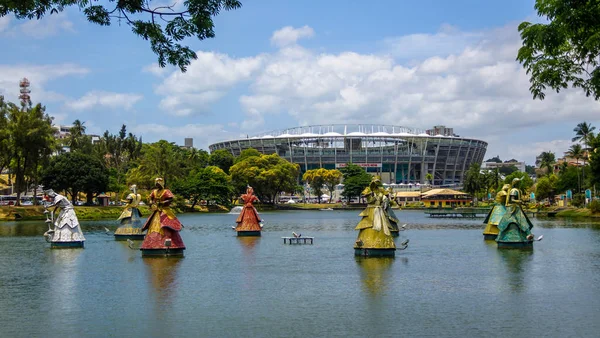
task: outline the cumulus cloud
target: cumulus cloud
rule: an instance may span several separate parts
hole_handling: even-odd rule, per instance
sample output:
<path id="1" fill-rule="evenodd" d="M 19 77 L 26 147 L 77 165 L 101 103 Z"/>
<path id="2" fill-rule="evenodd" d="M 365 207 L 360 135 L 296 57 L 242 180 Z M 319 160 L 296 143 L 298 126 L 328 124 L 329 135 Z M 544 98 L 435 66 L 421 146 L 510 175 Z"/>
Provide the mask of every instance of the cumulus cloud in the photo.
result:
<path id="1" fill-rule="evenodd" d="M 26 78 L 30 81 L 32 102 L 50 102 L 64 100 L 65 97 L 61 94 L 51 91 L 47 91 L 45 88 L 48 82 L 60 78 L 72 76 L 81 76 L 90 73 L 88 69 L 75 64 L 64 64 L 40 65 L 30 65 L 26 64 L 16 65 L 6 65 L 0 64 L 0 92 L 10 101 L 14 102 L 18 101 L 19 89 L 19 83 L 21 79 Z"/>
<path id="2" fill-rule="evenodd" d="M 314 30 L 310 27 L 305 25 L 305 26 L 299 28 L 295 28 L 291 26 L 287 26 L 282 28 L 278 30 L 273 33 L 270 40 L 273 45 L 280 47 L 282 47 L 294 44 L 300 39 L 305 38 L 309 38 L 314 36 Z"/>
<path id="3" fill-rule="evenodd" d="M 72 110 L 87 110 L 99 106 L 114 109 L 123 109 L 127 110 L 132 108 L 134 104 L 142 99 L 143 95 L 128 93 L 121 93 L 98 91 L 92 91 L 87 93 L 79 99 L 73 100 L 66 103 L 67 107 Z"/>
<path id="4" fill-rule="evenodd" d="M 65 12 L 61 12 L 59 13 L 45 16 L 41 19 L 21 20 L 13 20 L 8 16 L 0 17 L 0 33 L 3 33 L 8 36 L 15 38 L 20 37 L 24 35 L 31 38 L 37 39 L 41 39 L 60 34 L 62 32 L 74 32 L 74 25 Z"/>
<path id="5" fill-rule="evenodd" d="M 567 90 L 558 95 L 549 92 L 544 101 L 533 100 L 529 91 L 529 78 L 515 58 L 520 42 L 515 23 L 502 27 L 484 31 L 466 32 L 447 25 L 433 34 L 414 34 L 383 40 L 387 48 L 385 53 L 359 53 L 351 51 L 336 53 L 319 52 L 303 47 L 297 43 L 300 38 L 314 36 L 314 31 L 308 26 L 297 29 L 286 27 L 274 33 L 270 41 L 279 48 L 273 53 L 241 58 L 200 51 L 198 60 L 193 61 L 187 73 L 175 72 L 166 78 L 157 89 L 157 94 L 162 95 L 161 107 L 178 115 L 192 114 L 217 101 L 233 88 L 243 83 L 248 84 L 248 91 L 239 96 L 239 103 L 247 119 L 239 126 L 249 133 L 278 128 L 264 125 L 268 114 L 283 114 L 291 117 L 288 127 L 298 125 L 344 123 L 379 123 L 426 129 L 441 123 L 454 128 L 456 133 L 490 142 L 489 153 L 500 154 L 518 153 L 533 161 L 532 152 L 547 151 L 545 141 L 562 147 L 567 136 L 540 132 L 550 124 L 566 125 L 564 133 L 569 133 L 578 122 L 585 120 L 595 122 L 599 104 L 575 90 Z M 539 134 L 535 149 L 526 152 L 514 150 L 525 147 L 523 141 L 515 138 L 516 133 Z"/>
<path id="6" fill-rule="evenodd" d="M 164 97 L 160 102 L 160 107 L 172 115 L 185 116 L 205 112 L 211 103 L 215 102 L 223 96 L 227 91 L 240 82 L 250 80 L 257 70 L 261 68 L 264 57 L 260 55 L 246 58 L 232 58 L 226 55 L 209 52 L 197 51 L 198 59 L 193 61 L 188 68 L 187 72 L 174 71 L 157 87 L 156 93 Z"/>

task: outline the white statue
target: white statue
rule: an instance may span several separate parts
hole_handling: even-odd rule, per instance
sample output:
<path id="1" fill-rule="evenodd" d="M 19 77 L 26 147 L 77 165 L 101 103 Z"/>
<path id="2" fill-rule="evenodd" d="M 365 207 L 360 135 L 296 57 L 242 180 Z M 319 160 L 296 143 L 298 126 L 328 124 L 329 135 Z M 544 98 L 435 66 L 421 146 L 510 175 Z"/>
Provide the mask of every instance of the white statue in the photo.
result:
<path id="1" fill-rule="evenodd" d="M 48 241 L 52 244 L 51 247 L 82 247 L 85 240 L 79 223 L 72 204 L 66 197 L 55 192 L 51 189 L 45 191 L 46 199 L 50 201 L 50 205 L 46 206 L 45 214 L 47 213 L 49 208 L 55 207 L 51 212 L 52 218 L 46 221 L 53 223 L 54 227 L 53 229 L 47 231 L 44 235 Z M 54 215 L 59 208 L 61 210 L 55 219 Z"/>

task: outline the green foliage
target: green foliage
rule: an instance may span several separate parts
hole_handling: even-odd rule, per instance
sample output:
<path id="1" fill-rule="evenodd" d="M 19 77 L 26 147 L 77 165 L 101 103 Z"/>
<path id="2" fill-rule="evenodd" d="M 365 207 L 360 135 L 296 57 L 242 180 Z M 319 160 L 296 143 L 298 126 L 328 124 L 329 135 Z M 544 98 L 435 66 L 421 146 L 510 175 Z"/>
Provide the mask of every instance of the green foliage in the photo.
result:
<path id="1" fill-rule="evenodd" d="M 340 183 L 342 179 L 342 174 L 339 170 L 333 169 L 329 170 L 327 169 L 321 168 L 319 169 L 308 170 L 303 176 L 303 179 L 310 185 L 314 193 L 317 197 L 320 204 L 321 199 L 322 191 L 322 186 L 326 186 L 329 192 L 330 199 L 329 202 L 332 202 L 333 194 L 336 185 Z"/>
<path id="2" fill-rule="evenodd" d="M 555 188 L 557 192 L 564 192 L 568 190 L 578 191 L 580 187 L 580 182 L 579 178 L 580 174 L 579 172 L 579 168 L 574 166 L 567 166 L 565 170 L 561 172 L 556 183 Z"/>
<path id="3" fill-rule="evenodd" d="M 485 162 L 502 163 L 502 161 L 499 157 L 499 155 L 496 156 L 491 158 L 485 161 Z"/>
<path id="4" fill-rule="evenodd" d="M 26 186 L 26 178 L 28 178 L 35 184 L 39 178 L 39 166 L 43 164 L 47 161 L 53 150 L 55 145 L 55 140 L 53 136 L 54 130 L 52 126 L 52 120 L 49 115 L 45 113 L 45 108 L 39 104 L 32 108 L 28 106 L 20 108 L 13 104 L 9 104 L 7 109 L 6 130 L 8 137 L 8 142 L 3 142 L 7 147 L 9 155 L 5 155 L 11 158 L 10 167 L 15 177 L 15 185 L 17 189 L 17 201 L 19 201 L 21 191 L 25 190 Z"/>
<path id="5" fill-rule="evenodd" d="M 183 198 L 188 199 L 191 204 L 191 209 L 202 200 L 226 206 L 230 206 L 232 193 L 233 189 L 230 177 L 221 169 L 215 166 L 208 167 L 199 169 L 183 179 L 177 180 L 173 185 L 172 189 L 175 194 L 179 195 Z"/>
<path id="6" fill-rule="evenodd" d="M 473 196 L 475 196 L 482 190 L 483 186 L 483 181 L 481 173 L 480 174 L 481 168 L 480 170 L 481 165 L 478 163 L 473 163 L 470 167 L 468 171 L 466 172 L 463 184 L 463 190 Z"/>
<path id="7" fill-rule="evenodd" d="M 535 170 L 535 166 L 530 165 L 526 165 L 526 173 L 530 175 L 534 175 L 536 174 Z"/>
<path id="8" fill-rule="evenodd" d="M 536 0 L 535 7 L 539 16 L 546 18 L 550 22 L 534 24 L 527 22 L 521 23 L 518 28 L 524 45 L 518 51 L 517 59 L 530 75 L 530 90 L 534 98 L 544 99 L 547 87 L 558 92 L 571 86 L 582 89 L 587 96 L 593 96 L 597 101 L 600 96 L 600 71 L 598 67 L 598 62 L 600 54 L 600 21 L 596 18 L 600 17 L 600 7 L 596 1 L 552 0 Z"/>
<path id="9" fill-rule="evenodd" d="M 593 200 L 588 204 L 588 208 L 594 213 L 599 213 L 600 211 L 600 201 L 598 200 Z"/>
<path id="10" fill-rule="evenodd" d="M 527 173 L 517 171 L 505 177 L 504 183 L 507 184 L 511 184 L 513 180 L 513 179 L 518 178 L 519 180 L 517 184 L 517 188 L 518 188 L 523 191 L 523 192 L 528 191 L 529 188 L 533 186 L 533 181 L 529 176 Z"/>
<path id="11" fill-rule="evenodd" d="M 499 168 L 498 169 L 500 174 L 505 175 L 509 175 L 519 170 L 518 169 L 516 166 L 512 165 L 510 166 L 503 166 Z"/>
<path id="12" fill-rule="evenodd" d="M 290 163 L 276 154 L 269 155 L 251 156 L 233 165 L 230 169 L 231 178 L 236 192 L 243 193 L 248 185 L 252 186 L 260 201 L 274 203 L 276 196 L 285 191 L 290 192 L 294 191 L 297 186 L 299 171 L 299 165 Z"/>
<path id="13" fill-rule="evenodd" d="M 141 152 L 140 164 L 136 172 L 128 173 L 127 177 L 127 181 L 133 183 L 141 183 L 145 187 L 148 180 L 152 181 L 155 177 L 163 177 L 166 186 L 169 182 L 185 176 L 187 174 L 185 170 L 185 151 L 173 143 L 162 140 L 157 142 L 150 144 L 143 144 Z"/>
<path id="14" fill-rule="evenodd" d="M 540 155 L 541 162 L 540 163 L 540 168 L 546 168 L 546 174 L 549 176 L 553 174 L 553 166 L 556 161 L 554 153 L 553 153 L 549 151 L 547 152 L 542 152 Z"/>
<path id="15" fill-rule="evenodd" d="M 43 172 L 42 183 L 46 189 L 51 188 L 57 191 L 67 191 L 71 196 L 74 203 L 79 192 L 83 192 L 87 194 L 87 202 L 91 203 L 93 197 L 98 194 L 106 191 L 109 183 L 109 172 L 102 162 L 98 159 L 90 155 L 81 153 L 64 153 L 52 158 L 48 166 Z"/>
<path id="16" fill-rule="evenodd" d="M 210 154 L 208 163 L 212 166 L 216 166 L 222 169 L 225 173 L 229 173 L 230 168 L 234 162 L 234 157 L 228 150 L 224 149 L 219 149 Z"/>
<path id="17" fill-rule="evenodd" d="M 62 12 L 65 8 L 73 6 L 82 11 L 88 21 L 103 26 L 108 26 L 115 20 L 119 23 L 127 23 L 135 34 L 150 42 L 152 51 L 158 55 L 158 62 L 161 67 L 165 67 L 167 63 L 179 67 L 184 73 L 191 60 L 197 58 L 196 53 L 188 47 L 179 43 L 186 38 L 193 37 L 202 40 L 215 37 L 213 17 L 217 16 L 221 10 L 233 10 L 241 7 L 241 2 L 237 0 L 185 0 L 183 10 L 175 11 L 174 4 L 168 5 L 157 1 L 127 0 L 112 0 L 100 4 L 96 1 L 84 0 L 23 0 L 21 1 L 3 1 L 0 5 L 0 17 L 13 13 L 18 19 L 40 19 L 44 16 Z"/>
<path id="18" fill-rule="evenodd" d="M 583 142 L 585 146 L 586 147 L 582 150 L 587 150 L 588 146 L 589 145 L 591 140 L 593 139 L 594 135 L 593 131 L 595 130 L 595 127 L 588 123 L 584 121 L 584 122 L 579 123 L 573 130 L 575 132 L 576 136 L 572 138 L 572 142 Z"/>
<path id="19" fill-rule="evenodd" d="M 574 194 L 573 197 L 572 202 L 571 200 L 572 205 L 578 208 L 583 206 L 585 202 L 585 198 L 584 194 L 580 193 L 578 194 Z"/>
<path id="20" fill-rule="evenodd" d="M 370 184 L 371 180 L 371 175 L 368 174 L 365 169 L 357 165 L 349 163 L 344 167 L 340 169 L 341 174 L 342 172 L 343 178 L 344 189 L 342 194 L 348 201 L 355 197 L 359 197 L 363 190 Z"/>
<path id="21" fill-rule="evenodd" d="M 241 151 L 240 155 L 237 157 L 235 159 L 234 163 L 237 163 L 244 160 L 249 157 L 256 156 L 260 157 L 261 155 L 261 153 L 257 150 L 253 148 L 249 148 Z"/>
<path id="22" fill-rule="evenodd" d="M 556 175 L 551 176 L 547 176 L 540 178 L 537 180 L 535 193 L 537 201 L 541 201 L 545 199 L 549 199 L 552 204 L 555 194 L 555 184 L 557 180 Z"/>

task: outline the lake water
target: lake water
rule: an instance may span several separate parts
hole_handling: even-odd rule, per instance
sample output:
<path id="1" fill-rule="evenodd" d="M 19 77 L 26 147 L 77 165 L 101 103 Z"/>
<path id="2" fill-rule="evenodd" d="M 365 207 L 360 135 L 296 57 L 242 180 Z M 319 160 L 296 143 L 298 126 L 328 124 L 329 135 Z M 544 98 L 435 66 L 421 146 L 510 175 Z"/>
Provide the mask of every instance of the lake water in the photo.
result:
<path id="1" fill-rule="evenodd" d="M 544 241 L 534 243 L 534 251 L 497 250 L 495 242 L 483 242 L 481 219 L 472 220 L 427 218 L 421 211 L 396 211 L 397 216 L 408 226 L 397 241 L 410 238 L 409 249 L 397 252 L 395 258 L 355 258 L 353 252 L 359 211 L 288 211 L 262 213 L 265 223 L 261 238 L 238 238 L 232 228 L 236 214 L 186 214 L 179 217 L 185 227 L 181 234 L 187 247 L 184 259 L 142 258 L 139 252 L 105 234 L 104 227 L 116 229 L 116 221 L 81 222 L 86 238 L 85 249 L 51 250 L 41 235 L 47 228 L 43 222 L 0 222 L 0 337 L 10 337 L 400 337 L 430 336 L 597 337 L 600 327 L 600 223 L 562 219 L 533 219 L 535 237 L 544 234 Z M 315 237 L 314 245 L 286 245 L 281 238 L 293 232 Z"/>

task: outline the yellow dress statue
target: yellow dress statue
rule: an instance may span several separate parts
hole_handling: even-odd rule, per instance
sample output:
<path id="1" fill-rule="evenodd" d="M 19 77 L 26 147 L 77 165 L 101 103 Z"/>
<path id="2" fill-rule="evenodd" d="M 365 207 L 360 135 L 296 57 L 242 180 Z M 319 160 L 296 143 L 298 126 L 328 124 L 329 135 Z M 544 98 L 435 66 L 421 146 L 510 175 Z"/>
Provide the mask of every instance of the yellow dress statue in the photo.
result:
<path id="1" fill-rule="evenodd" d="M 138 208 L 141 201 L 141 195 L 136 192 L 136 185 L 131 185 L 129 189 L 131 192 L 123 202 L 127 203 L 125 206 L 123 211 L 118 219 L 120 221 L 120 225 L 116 230 L 114 235 L 116 240 L 125 240 L 129 239 L 136 240 L 143 240 L 145 235 L 143 234 L 142 229 L 141 213 Z"/>
<path id="2" fill-rule="evenodd" d="M 369 186 L 362 192 L 362 196 L 366 198 L 368 204 L 366 209 L 359 214 L 362 218 L 354 230 L 359 230 L 359 234 L 354 246 L 356 256 L 394 256 L 396 248 L 391 232 L 392 227 L 388 216 L 385 211 L 386 203 L 388 203 L 386 193 L 381 184 L 380 177 L 374 176 Z"/>

